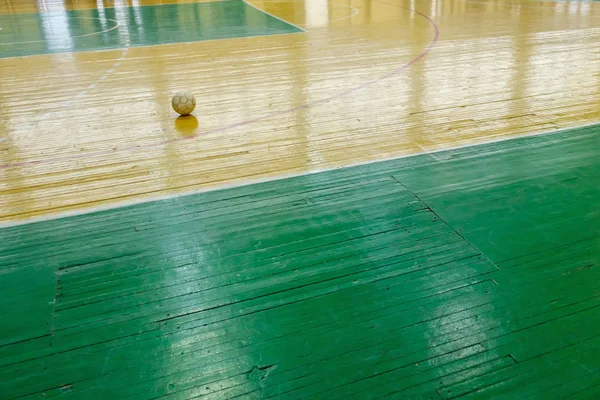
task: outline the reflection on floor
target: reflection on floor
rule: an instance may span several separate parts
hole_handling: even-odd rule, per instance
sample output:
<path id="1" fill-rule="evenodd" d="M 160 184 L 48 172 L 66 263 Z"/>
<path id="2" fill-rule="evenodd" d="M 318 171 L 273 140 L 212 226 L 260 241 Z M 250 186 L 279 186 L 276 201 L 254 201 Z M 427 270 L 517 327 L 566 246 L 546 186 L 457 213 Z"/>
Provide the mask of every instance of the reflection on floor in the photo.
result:
<path id="1" fill-rule="evenodd" d="M 44 12 L 32 14 L 0 14 L 0 26 L 4 27 L 0 44 L 0 57 L 8 57 L 67 52 L 114 49 L 130 47 L 244 37 L 302 32 L 302 30 L 255 8 L 240 0 L 228 1 L 169 5 Z"/>
<path id="2" fill-rule="evenodd" d="M 192 398 L 206 394 L 211 398 L 295 398 L 368 399 L 389 395 L 400 398 L 560 398 L 596 398 L 600 393 L 600 312 L 600 215 L 597 211 L 600 131 L 600 126 L 341 170 L 150 203 L 99 213 L 0 230 L 0 245 L 4 319 L 10 321 L 9 330 L 4 329 L 0 351 L 5 398 L 33 395 L 79 398 Z"/>
<path id="3" fill-rule="evenodd" d="M 0 3 L 0 287 L 0 398 L 169 398 L 254 399 L 495 398 L 600 398 L 599 280 L 600 68 L 600 3 L 517 0 L 235 0 L 216 2 L 183 0 L 5 0 Z M 196 94 L 197 106 L 193 116 L 178 119 L 169 104 L 173 92 L 184 89 Z M 80 215 L 56 219 L 65 212 Z"/>
<path id="4" fill-rule="evenodd" d="M 306 29 L 306 33 L 126 48 L 112 51 L 63 53 L 22 58 L 0 58 L 0 222 L 25 220 L 35 217 L 163 196 L 183 192 L 344 166 L 351 164 L 592 123 L 600 120 L 600 61 L 593 49 L 599 39 L 600 4 L 594 3 L 486 2 L 425 0 L 414 4 L 407 0 L 299 1 L 261 1 L 251 2 L 255 7 Z M 141 10 L 157 11 L 159 7 L 139 7 L 157 1 L 114 2 L 115 8 L 92 1 L 66 2 L 50 0 L 38 8 L 69 16 L 65 8 L 98 8 L 82 12 L 117 20 L 120 27 L 107 33 L 107 40 L 146 40 L 173 37 L 138 15 Z M 180 130 L 169 104 L 172 93 L 185 88 L 197 95 L 196 127 Z M 213 15 L 182 12 L 163 22 L 182 32 L 188 30 L 192 21 L 213 21 Z M 226 7 L 245 7 L 238 0 L 225 5 L 180 3 L 162 8 L 177 10 L 213 11 Z M 98 37 L 73 38 L 79 30 L 52 24 L 50 38 L 65 36 L 61 46 L 72 40 L 97 41 Z M 25 3 L 0 3 L 4 18 Z M 265 29 L 266 14 L 262 13 L 253 27 Z M 216 26 L 213 34 L 231 34 L 227 27 Z M 92 32 L 96 20 L 79 20 Z"/>

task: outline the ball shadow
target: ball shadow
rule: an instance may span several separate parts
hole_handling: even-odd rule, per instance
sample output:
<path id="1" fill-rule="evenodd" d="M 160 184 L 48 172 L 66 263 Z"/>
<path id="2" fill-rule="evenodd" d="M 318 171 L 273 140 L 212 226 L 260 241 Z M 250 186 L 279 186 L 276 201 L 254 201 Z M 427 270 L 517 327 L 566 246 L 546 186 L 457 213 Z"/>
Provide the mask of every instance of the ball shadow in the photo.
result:
<path id="1" fill-rule="evenodd" d="M 196 135 L 199 126 L 199 122 L 195 116 L 190 114 L 191 115 L 181 116 L 175 119 L 175 128 L 181 135 L 186 136 L 192 136 Z"/>

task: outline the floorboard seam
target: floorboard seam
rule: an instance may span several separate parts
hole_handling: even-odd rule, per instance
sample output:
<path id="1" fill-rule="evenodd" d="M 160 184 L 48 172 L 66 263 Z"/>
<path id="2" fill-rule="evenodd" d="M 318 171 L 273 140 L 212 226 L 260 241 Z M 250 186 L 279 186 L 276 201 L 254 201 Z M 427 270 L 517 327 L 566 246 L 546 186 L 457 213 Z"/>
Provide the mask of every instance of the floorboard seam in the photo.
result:
<path id="1" fill-rule="evenodd" d="M 492 265 L 499 271 L 501 270 L 497 265 L 484 254 L 475 246 L 453 227 L 433 209 L 421 198 L 414 191 L 409 188 L 394 176 L 391 176 L 394 180 L 409 192 L 425 206 L 427 210 L 428 210 L 447 226 L 450 230 L 456 234 L 466 243 L 474 250 L 478 252 L 482 257 Z"/>

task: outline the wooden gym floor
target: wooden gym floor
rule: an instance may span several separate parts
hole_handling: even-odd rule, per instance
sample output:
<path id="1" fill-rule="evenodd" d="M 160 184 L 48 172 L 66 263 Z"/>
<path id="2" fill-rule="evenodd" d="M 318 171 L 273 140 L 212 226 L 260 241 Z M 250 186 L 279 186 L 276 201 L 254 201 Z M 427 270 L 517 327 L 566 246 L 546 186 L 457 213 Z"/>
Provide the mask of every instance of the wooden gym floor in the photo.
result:
<path id="1" fill-rule="evenodd" d="M 3 0 L 0 5 L 0 291 L 0 398 L 110 398 L 308 399 L 600 398 L 600 2 L 465 0 L 342 0 L 110 1 Z M 194 116 L 177 119 L 168 102 L 178 88 L 196 93 L 198 106 Z"/>

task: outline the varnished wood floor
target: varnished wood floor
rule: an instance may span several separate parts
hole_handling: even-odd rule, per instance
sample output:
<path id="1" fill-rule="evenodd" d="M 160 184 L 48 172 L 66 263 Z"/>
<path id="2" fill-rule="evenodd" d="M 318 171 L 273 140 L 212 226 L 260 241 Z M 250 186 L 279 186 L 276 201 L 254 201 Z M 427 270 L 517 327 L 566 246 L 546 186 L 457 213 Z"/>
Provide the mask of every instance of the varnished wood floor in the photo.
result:
<path id="1" fill-rule="evenodd" d="M 2 313 L 0 336 L 0 398 L 138 399 L 380 399 L 597 399 L 600 395 L 600 187 L 599 126 L 440 153 L 434 158 L 426 155 L 148 203 L 91 214 L 0 229 L 0 309 Z"/>
<path id="2" fill-rule="evenodd" d="M 145 23 L 126 3 L 5 1 L 0 4 L 3 38 L 17 13 L 74 9 L 84 12 L 114 6 L 121 49 L 0 58 L 0 217 L 6 222 L 90 207 L 140 200 L 168 194 L 328 168 L 594 122 L 600 118 L 600 62 L 598 53 L 600 4 L 593 2 L 430 1 L 363 0 L 359 1 L 252 1 L 252 5 L 305 29 L 306 33 L 160 45 L 160 22 Z M 169 106 L 170 94 L 183 87 L 197 94 L 196 120 L 178 121 Z M 148 35 L 156 33 L 156 46 L 128 48 L 127 27 L 134 24 Z M 194 23 L 194 16 L 179 21 Z M 157 4 L 141 1 L 129 5 Z"/>
<path id="3" fill-rule="evenodd" d="M 0 9 L 0 399 L 428 399 L 600 399 L 600 7 L 599 2 L 334 0 L 242 1 L 3 1 Z M 180 88 L 196 93 L 198 106 L 195 116 L 178 120 L 169 106 L 170 95 Z"/>

